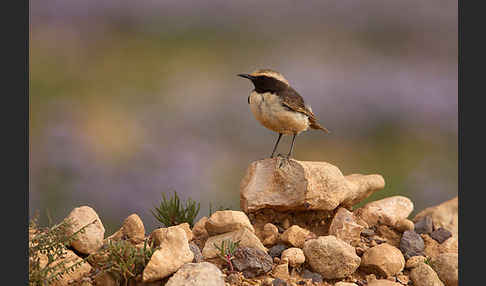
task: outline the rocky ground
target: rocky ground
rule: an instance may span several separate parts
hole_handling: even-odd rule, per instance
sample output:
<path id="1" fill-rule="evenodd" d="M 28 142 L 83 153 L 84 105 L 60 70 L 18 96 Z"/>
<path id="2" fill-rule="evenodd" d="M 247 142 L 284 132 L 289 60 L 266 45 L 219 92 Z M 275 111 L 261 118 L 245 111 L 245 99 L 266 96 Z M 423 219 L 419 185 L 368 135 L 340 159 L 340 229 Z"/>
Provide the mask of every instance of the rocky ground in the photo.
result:
<path id="1" fill-rule="evenodd" d="M 245 285 L 328 285 L 343 286 L 458 285 L 458 197 L 421 211 L 413 218 L 408 218 L 413 210 L 413 203 L 408 197 L 394 196 L 371 202 L 358 209 L 351 208 L 373 193 L 386 187 L 382 176 L 354 174 L 345 177 L 337 167 L 325 162 L 288 161 L 281 158 L 253 161 L 242 180 L 240 191 L 242 211 L 227 210 L 214 212 L 210 217 L 202 217 L 192 228 L 186 223 L 166 228 L 156 229 L 147 234 L 140 218 L 135 213 L 128 217 L 117 232 L 106 237 L 102 221 L 90 206 L 82 206 L 75 209 L 67 216 L 76 222 L 72 231 L 94 220 L 77 239 L 71 243 L 72 250 L 66 258 L 75 261 L 86 255 L 96 256 L 110 240 L 126 240 L 139 248 L 143 248 L 143 241 L 147 238 L 160 248 L 153 253 L 142 274 L 130 285 Z M 93 262 L 87 262 L 74 272 L 64 276 L 56 285 L 117 285 L 114 278 L 107 274 L 93 275 L 97 270 Z M 241 242 L 233 255 L 231 266 L 218 255 L 218 250 L 215 246 L 228 239 Z"/>

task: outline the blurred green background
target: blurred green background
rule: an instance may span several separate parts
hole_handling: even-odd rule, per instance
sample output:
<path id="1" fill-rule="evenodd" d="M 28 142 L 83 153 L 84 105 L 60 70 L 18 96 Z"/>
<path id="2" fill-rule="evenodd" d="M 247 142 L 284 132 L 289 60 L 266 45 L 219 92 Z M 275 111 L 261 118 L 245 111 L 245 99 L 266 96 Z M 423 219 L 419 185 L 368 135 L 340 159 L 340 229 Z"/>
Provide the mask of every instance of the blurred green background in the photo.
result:
<path id="1" fill-rule="evenodd" d="M 339 167 L 345 175 L 353 173 L 378 173 L 384 176 L 387 186 L 364 202 L 398 194 L 411 198 L 415 205 L 414 213 L 458 194 L 458 59 L 457 1 L 444 0 L 370 1 L 117 1 L 102 0 L 68 1 L 31 1 L 30 66 L 30 172 L 29 202 L 30 216 L 39 211 L 41 224 L 62 220 L 75 206 L 88 205 L 97 210 L 109 236 L 129 214 L 137 213 L 145 223 L 147 232 L 160 225 L 149 211 L 161 201 L 161 192 L 177 191 L 182 199 L 191 198 L 202 203 L 199 216 L 208 215 L 209 204 L 239 209 L 239 183 L 250 162 L 269 156 L 277 135 L 258 124 L 250 112 L 247 97 L 252 87 L 251 83 L 236 76 L 262 67 L 279 70 L 312 107 L 322 124 L 332 131 L 330 136 L 318 131 L 305 132 L 297 138 L 293 156 L 299 160 L 327 161 Z M 287 136 L 281 142 L 278 152 L 287 153 L 291 139 Z"/>

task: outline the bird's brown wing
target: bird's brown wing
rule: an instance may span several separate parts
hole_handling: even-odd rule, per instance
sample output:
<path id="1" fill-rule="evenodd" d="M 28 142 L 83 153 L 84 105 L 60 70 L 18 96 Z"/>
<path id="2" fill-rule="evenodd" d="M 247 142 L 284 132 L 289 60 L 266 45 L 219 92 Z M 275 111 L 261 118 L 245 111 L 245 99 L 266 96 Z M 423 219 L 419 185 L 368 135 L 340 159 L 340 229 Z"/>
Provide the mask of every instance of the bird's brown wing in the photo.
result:
<path id="1" fill-rule="evenodd" d="M 324 132 L 329 133 L 329 130 L 319 124 L 315 115 L 305 104 L 303 99 L 293 88 L 289 87 L 289 88 L 285 90 L 278 93 L 281 100 L 282 105 L 294 111 L 307 115 L 309 119 L 311 128 L 323 130 Z"/>
<path id="2" fill-rule="evenodd" d="M 289 88 L 279 93 L 278 94 L 281 99 L 281 104 L 296 112 L 302 113 L 306 115 L 310 118 L 316 119 L 315 118 L 315 116 L 312 111 L 307 108 L 302 97 L 293 89 Z"/>

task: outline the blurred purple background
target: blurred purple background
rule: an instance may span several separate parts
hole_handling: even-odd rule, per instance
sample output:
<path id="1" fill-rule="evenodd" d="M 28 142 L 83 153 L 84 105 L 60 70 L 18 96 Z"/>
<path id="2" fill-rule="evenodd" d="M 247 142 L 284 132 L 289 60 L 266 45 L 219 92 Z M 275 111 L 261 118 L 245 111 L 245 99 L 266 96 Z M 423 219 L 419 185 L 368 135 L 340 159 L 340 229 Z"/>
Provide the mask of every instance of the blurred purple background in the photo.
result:
<path id="1" fill-rule="evenodd" d="M 239 210 L 239 184 L 249 162 L 269 156 L 277 135 L 258 124 L 250 112 L 246 99 L 253 85 L 235 75 L 261 68 L 271 68 L 280 71 L 312 107 L 322 124 L 333 132 L 329 135 L 316 131 L 305 132 L 297 138 L 293 156 L 299 160 L 327 161 L 339 167 L 345 175 L 352 173 L 378 173 L 384 176 L 387 187 L 365 201 L 399 194 L 411 198 L 415 204 L 414 213 L 457 195 L 458 189 L 458 91 L 458 50 L 457 1 L 245 1 L 67 1 L 31 1 L 30 73 L 30 213 L 40 212 L 40 223 L 47 223 L 47 213 L 56 222 L 65 217 L 73 207 L 90 204 L 97 211 L 110 235 L 131 212 L 140 215 L 148 231 L 160 225 L 149 211 L 160 202 L 162 192 L 169 194 L 175 189 L 182 199 L 191 198 L 201 203 L 200 217 L 208 214 L 210 204 Z M 282 154 L 288 151 L 290 138 L 285 136 L 278 149 Z"/>

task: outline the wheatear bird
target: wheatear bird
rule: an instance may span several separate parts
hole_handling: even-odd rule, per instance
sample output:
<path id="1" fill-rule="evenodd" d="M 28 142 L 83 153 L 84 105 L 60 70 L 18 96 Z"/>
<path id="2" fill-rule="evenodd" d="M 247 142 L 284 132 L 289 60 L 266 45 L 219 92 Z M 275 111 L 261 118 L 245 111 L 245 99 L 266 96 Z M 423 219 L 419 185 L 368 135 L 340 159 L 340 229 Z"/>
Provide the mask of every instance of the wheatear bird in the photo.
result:
<path id="1" fill-rule="evenodd" d="M 273 158 L 277 147 L 283 134 L 293 135 L 291 146 L 287 158 L 290 158 L 293 148 L 296 136 L 309 128 L 316 129 L 329 133 L 327 129 L 319 124 L 309 105 L 305 104 L 303 99 L 290 85 L 283 75 L 273 70 L 267 69 L 260 69 L 250 74 L 238 74 L 238 76 L 251 80 L 255 88 L 250 94 L 248 98 L 248 102 L 255 117 L 263 126 L 280 134 L 279 135 L 272 152 L 270 158 Z"/>

